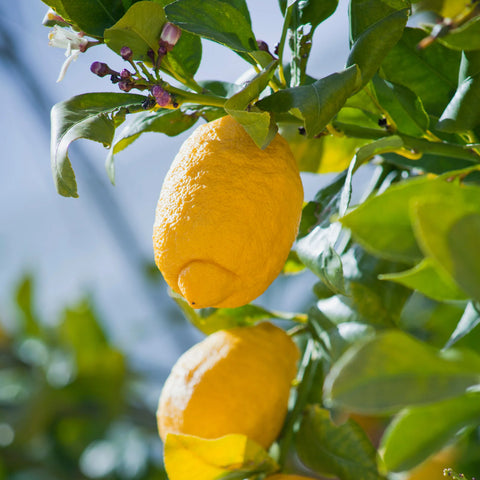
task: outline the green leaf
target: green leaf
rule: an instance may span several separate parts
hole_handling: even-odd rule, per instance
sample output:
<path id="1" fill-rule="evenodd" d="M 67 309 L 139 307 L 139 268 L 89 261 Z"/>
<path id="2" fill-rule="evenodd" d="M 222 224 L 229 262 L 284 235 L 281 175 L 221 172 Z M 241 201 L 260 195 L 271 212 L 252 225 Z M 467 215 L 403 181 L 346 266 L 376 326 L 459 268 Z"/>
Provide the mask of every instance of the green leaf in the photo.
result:
<path id="1" fill-rule="evenodd" d="M 259 148 L 266 148 L 277 133 L 277 127 L 275 123 L 268 112 L 263 112 L 252 110 L 244 111 L 254 99 L 257 99 L 268 84 L 277 66 L 277 61 L 272 61 L 268 67 L 257 75 L 241 90 L 236 93 L 226 102 L 224 107 L 226 111 L 240 123 L 251 137 Z"/>
<path id="2" fill-rule="evenodd" d="M 240 85 L 233 83 L 214 80 L 205 80 L 203 81 L 198 81 L 199 85 L 208 90 L 212 93 L 216 95 L 224 98 L 228 98 L 232 96 L 236 93 L 241 90 L 242 87 Z"/>
<path id="3" fill-rule="evenodd" d="M 289 44 L 292 54 L 292 58 L 290 66 L 290 86 L 293 87 L 305 84 L 306 76 L 306 68 L 312 44 L 312 40 L 314 32 L 317 26 L 334 13 L 338 4 L 338 0 L 324 0 L 320 3 L 315 0 L 305 0 L 300 2 L 298 1 L 294 4 L 291 16 L 289 27 L 290 33 Z"/>
<path id="4" fill-rule="evenodd" d="M 180 77 L 187 80 L 192 79 L 201 63 L 202 53 L 202 48 L 201 39 L 197 36 L 184 31 L 176 45 L 163 59 L 160 66 L 160 69 L 169 73 L 176 78 Z"/>
<path id="5" fill-rule="evenodd" d="M 480 357 L 469 351 L 449 351 L 443 352 L 427 345 L 400 331 L 392 330 L 350 348 L 333 367 L 327 376 L 324 387 L 325 399 L 329 404 L 359 413 L 389 413 L 404 407 L 431 403 L 464 394 L 468 388 L 478 385 L 480 381 Z"/>
<path id="6" fill-rule="evenodd" d="M 40 332 L 40 326 L 35 317 L 33 302 L 33 279 L 30 275 L 26 275 L 20 282 L 16 289 L 15 296 L 16 303 L 23 317 L 23 322 L 22 329 L 27 336 L 37 336 Z"/>
<path id="7" fill-rule="evenodd" d="M 298 241 L 295 248 L 298 256 L 305 266 L 318 276 L 330 290 L 336 294 L 345 294 L 342 263 L 341 259 L 332 246 L 338 237 L 339 229 L 322 229 L 318 226 L 313 232 Z"/>
<path id="8" fill-rule="evenodd" d="M 439 193 L 444 192 L 448 195 L 453 186 L 442 179 L 417 178 L 403 182 L 390 188 L 380 195 L 370 198 L 339 220 L 342 224 L 351 230 L 356 240 L 372 253 L 388 259 L 415 263 L 421 260 L 423 256 L 415 238 L 410 217 L 409 205 L 418 198 L 424 198 Z"/>
<path id="9" fill-rule="evenodd" d="M 307 136 L 313 137 L 322 131 L 344 104 L 347 99 L 354 91 L 359 73 L 358 68 L 354 65 L 341 72 L 332 74 L 309 85 L 282 90 L 260 100 L 256 105 L 263 110 L 275 113 L 283 113 L 291 110 L 304 120 Z"/>
<path id="10" fill-rule="evenodd" d="M 359 90 L 369 82 L 376 72 L 389 51 L 395 46 L 402 36 L 408 17 L 408 10 L 404 9 L 395 12 L 373 24 L 361 34 L 355 42 L 346 63 L 347 67 L 357 64 L 361 73 L 361 80 L 357 85 L 357 90 Z"/>
<path id="11" fill-rule="evenodd" d="M 345 136 L 326 135 L 319 138 L 308 138 L 300 133 L 297 125 L 285 124 L 279 124 L 279 133 L 287 140 L 298 165 L 299 170 L 304 172 L 323 173 L 342 172 L 348 167 L 357 149 L 369 140 L 352 138 Z"/>
<path id="12" fill-rule="evenodd" d="M 355 318 L 359 321 L 378 326 L 392 326 L 397 324 L 404 306 L 411 293 L 408 289 L 401 285 L 382 281 L 378 278 L 379 274 L 394 273 L 405 268 L 403 263 L 388 261 L 371 256 L 356 243 L 342 256 L 343 270 L 348 297 L 342 299 L 343 303 L 355 312 Z"/>
<path id="13" fill-rule="evenodd" d="M 470 333 L 476 326 L 480 324 L 480 315 L 478 311 L 472 303 L 468 303 L 466 308 L 454 331 L 445 345 L 445 349 L 449 348 L 455 344 L 458 341 Z"/>
<path id="14" fill-rule="evenodd" d="M 244 0 L 178 0 L 165 7 L 165 12 L 169 20 L 183 29 L 227 46 L 241 52 L 247 52 L 259 50 L 252 30 L 247 6 Z"/>
<path id="15" fill-rule="evenodd" d="M 242 326 L 250 326 L 264 320 L 272 319 L 296 321 L 302 323 L 306 323 L 306 315 L 302 314 L 286 313 L 267 310 L 261 307 L 249 304 L 238 308 L 220 308 L 192 309 L 187 302 L 181 296 L 171 291 L 169 293 L 180 308 L 187 319 L 197 328 L 204 333 L 208 335 L 218 330 Z"/>
<path id="16" fill-rule="evenodd" d="M 439 130 L 451 133 L 463 133 L 476 128 L 480 123 L 480 51 L 463 52 L 459 76 L 459 84 L 454 96 L 442 114 L 438 122 L 437 127 Z"/>
<path id="17" fill-rule="evenodd" d="M 407 8 L 410 6 L 408 0 L 395 0 L 395 5 L 389 5 L 390 2 L 382 0 L 352 0 L 350 3 L 350 9 L 349 13 L 350 19 L 350 40 L 352 45 L 359 37 L 359 36 L 373 25 L 399 10 Z"/>
<path id="18" fill-rule="evenodd" d="M 123 17 L 109 29 L 105 31 L 105 44 L 119 55 L 122 47 L 127 46 L 132 50 L 134 59 L 143 61 L 150 60 L 147 54 L 148 50 L 152 49 L 156 53 L 158 49 L 158 41 L 160 37 L 163 26 L 166 22 L 165 14 L 161 5 L 157 3 L 149 1 L 141 1 L 132 5 Z"/>
<path id="19" fill-rule="evenodd" d="M 456 398 L 446 400 L 430 405 L 406 409 L 399 414 L 388 427 L 382 439 L 380 451 L 384 463 L 388 471 L 398 472 L 411 469 L 445 446 L 465 427 L 473 427 L 480 424 L 480 392 L 473 392 Z"/>
<path id="20" fill-rule="evenodd" d="M 438 38 L 439 42 L 451 49 L 463 51 L 480 50 L 480 17 L 476 16 L 460 26 L 450 31 L 446 36 Z"/>
<path id="21" fill-rule="evenodd" d="M 460 60 L 460 53 L 449 49 L 440 44 L 435 43 L 422 50 L 417 49 L 418 43 L 425 37 L 425 33 L 421 30 L 406 27 L 402 37 L 385 58 L 382 64 L 382 76 L 392 83 L 403 85 L 413 91 L 421 100 L 427 112 L 436 116 L 440 116 L 457 88 L 457 83 Z"/>
<path id="22" fill-rule="evenodd" d="M 58 3 L 62 5 L 63 9 L 69 20 L 87 34 L 103 38 L 105 29 L 115 24 L 124 14 L 126 10 L 125 2 L 122 0 L 60 0 Z"/>
<path id="23" fill-rule="evenodd" d="M 429 126 L 429 118 L 420 99 L 409 89 L 401 85 L 397 85 L 382 79 L 378 76 L 374 76 L 373 80 L 376 96 L 380 104 L 387 112 L 400 132 L 414 136 L 420 136 L 424 135 Z"/>
<path id="24" fill-rule="evenodd" d="M 351 419 L 341 425 L 335 425 L 331 419 L 329 411 L 314 405 L 307 408 L 296 437 L 297 452 L 302 462 L 308 467 L 318 473 L 328 476 L 332 475 L 345 480 L 381 480 L 376 464 L 376 450 L 372 445 L 362 428 Z"/>
<path id="25" fill-rule="evenodd" d="M 109 151 L 106 161 L 106 169 L 111 182 L 114 183 L 115 172 L 114 171 L 114 155 L 126 148 L 144 133 L 149 132 L 154 132 L 166 134 L 168 136 L 175 136 L 192 127 L 198 119 L 198 115 L 186 114 L 179 110 L 172 110 L 164 109 L 156 112 L 149 111 L 140 113 L 135 116 L 132 122 L 127 125 L 121 132 L 114 145 Z"/>
<path id="26" fill-rule="evenodd" d="M 396 282 L 414 290 L 418 291 L 426 296 L 441 302 L 451 300 L 465 300 L 467 297 L 448 276 L 443 273 L 430 258 L 426 258 L 417 265 L 411 269 L 403 272 L 388 274 L 383 274 L 378 277 L 382 280 L 388 280 Z"/>
<path id="27" fill-rule="evenodd" d="M 145 96 L 123 93 L 90 93 L 77 96 L 57 104 L 51 110 L 51 163 L 54 180 L 58 193 L 64 196 L 78 197 L 77 188 L 75 177 L 68 155 L 69 145 L 76 139 L 83 138 L 103 143 L 105 147 L 110 147 L 113 139 L 115 129 L 114 122 L 110 115 L 122 107 L 140 107 L 144 100 Z"/>
<path id="28" fill-rule="evenodd" d="M 480 230 L 480 187 L 453 186 L 449 195 L 445 194 L 430 199 L 420 200 L 412 207 L 415 220 L 415 230 L 423 249 L 427 255 L 431 255 L 445 271 L 470 296 L 476 300 L 480 301 L 480 257 L 477 253 L 478 237 Z"/>

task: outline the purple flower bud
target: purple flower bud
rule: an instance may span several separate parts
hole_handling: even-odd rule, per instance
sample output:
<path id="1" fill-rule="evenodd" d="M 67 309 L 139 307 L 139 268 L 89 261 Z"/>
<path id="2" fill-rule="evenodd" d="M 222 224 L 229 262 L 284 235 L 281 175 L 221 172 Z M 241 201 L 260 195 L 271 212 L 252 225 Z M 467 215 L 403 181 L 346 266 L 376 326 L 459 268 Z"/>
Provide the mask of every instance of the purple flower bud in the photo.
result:
<path id="1" fill-rule="evenodd" d="M 131 49 L 127 46 L 123 46 L 121 49 L 120 54 L 122 58 L 126 61 L 130 61 L 132 58 L 133 53 Z"/>
<path id="2" fill-rule="evenodd" d="M 128 92 L 133 88 L 134 84 L 135 83 L 128 81 L 130 80 L 120 80 L 118 83 L 118 85 L 119 89 L 125 92 Z"/>
<path id="3" fill-rule="evenodd" d="M 127 79 L 131 78 L 132 75 L 130 71 L 126 69 L 123 69 L 120 73 L 120 77 L 123 79 Z"/>
<path id="4" fill-rule="evenodd" d="M 167 47 L 167 51 L 170 51 L 175 45 L 178 41 L 180 37 L 182 32 L 180 28 L 173 24 L 168 21 L 163 27 L 159 43 L 162 45 L 163 43 Z"/>
<path id="5" fill-rule="evenodd" d="M 258 49 L 262 51 L 269 52 L 269 48 L 267 43 L 265 41 L 261 40 L 257 40 L 257 43 Z"/>
<path id="6" fill-rule="evenodd" d="M 91 64 L 90 68 L 91 72 L 99 76 L 99 77 L 103 77 L 109 74 L 111 71 L 107 64 L 100 62 L 96 61 Z"/>
<path id="7" fill-rule="evenodd" d="M 155 85 L 152 89 L 151 92 L 152 94 L 155 98 L 157 104 L 161 107 L 167 106 L 171 101 L 171 99 L 170 94 L 159 85 Z"/>
<path id="8" fill-rule="evenodd" d="M 147 56 L 148 56 L 152 63 L 155 63 L 155 55 L 153 50 L 151 49 L 150 48 L 147 52 Z"/>

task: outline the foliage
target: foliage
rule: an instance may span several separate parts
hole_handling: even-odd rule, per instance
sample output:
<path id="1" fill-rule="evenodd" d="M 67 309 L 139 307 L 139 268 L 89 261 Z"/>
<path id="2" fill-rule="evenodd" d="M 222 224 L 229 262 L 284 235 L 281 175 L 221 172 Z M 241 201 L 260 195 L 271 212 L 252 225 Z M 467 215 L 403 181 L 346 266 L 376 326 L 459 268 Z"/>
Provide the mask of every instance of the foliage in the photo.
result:
<path id="1" fill-rule="evenodd" d="M 380 478 L 411 469 L 450 443 L 459 442 L 455 462 L 470 475 L 478 465 L 480 357 L 478 324 L 480 320 L 480 187 L 479 182 L 480 136 L 480 9 L 479 2 L 387 0 L 350 0 L 350 51 L 343 70 L 317 79 L 307 67 L 315 30 L 336 10 L 337 1 L 279 0 L 284 22 L 275 53 L 256 39 L 245 0 L 187 0 L 117 1 L 43 0 L 61 16 L 50 19 L 91 37 L 86 49 L 104 43 L 128 62 L 133 72 L 118 72 L 103 64 L 91 65 L 95 74 L 108 77 L 126 92 L 136 88 L 141 94 L 86 93 L 56 105 L 52 111 L 52 169 L 59 194 L 77 197 L 77 184 L 67 153 L 71 141 L 83 137 L 108 146 L 107 170 L 113 182 L 113 156 L 147 131 L 178 135 L 200 119 L 211 120 L 229 113 L 242 125 L 259 147 L 265 148 L 279 129 L 289 141 L 301 170 L 317 174 L 335 172 L 339 174 L 304 207 L 298 239 L 283 271 L 294 274 L 309 268 L 319 279 L 312 289 L 318 299 L 307 312 L 284 314 L 253 306 L 228 309 L 193 311 L 179 298 L 178 303 L 191 322 L 207 334 L 224 327 L 248 325 L 267 318 L 299 322 L 294 331 L 304 352 L 286 423 L 271 456 L 282 470 L 300 470 L 304 467 L 345 480 Z M 201 38 L 217 42 L 241 56 L 257 73 L 241 87 L 218 79 L 200 82 L 194 79 L 201 57 Z M 242 438 L 238 439 L 237 472 L 231 462 L 218 467 L 228 441 L 209 445 L 183 438 L 172 438 L 166 451 L 190 461 L 198 449 L 216 473 L 202 478 L 246 476 Z M 391 420 L 378 445 L 349 416 L 367 414 Z M 427 9 L 435 23 L 406 22 Z M 173 24 L 182 31 L 180 40 L 166 37 Z M 133 113 L 133 119 L 114 140 L 116 129 Z M 291 49 L 291 64 L 284 64 L 285 48 Z"/>
<path id="2" fill-rule="evenodd" d="M 32 480 L 105 478 L 112 479 L 166 479 L 159 457 L 152 454 L 151 445 L 157 441 L 154 415 L 144 403 L 138 393 L 143 379 L 130 369 L 123 353 L 110 342 L 88 299 L 84 299 L 64 309 L 56 326 L 48 325 L 37 316 L 34 300 L 34 281 L 28 275 L 20 283 L 16 292 L 17 311 L 9 323 L 11 331 L 1 327 L 0 336 L 0 448 L 0 479 L 28 478 Z"/>

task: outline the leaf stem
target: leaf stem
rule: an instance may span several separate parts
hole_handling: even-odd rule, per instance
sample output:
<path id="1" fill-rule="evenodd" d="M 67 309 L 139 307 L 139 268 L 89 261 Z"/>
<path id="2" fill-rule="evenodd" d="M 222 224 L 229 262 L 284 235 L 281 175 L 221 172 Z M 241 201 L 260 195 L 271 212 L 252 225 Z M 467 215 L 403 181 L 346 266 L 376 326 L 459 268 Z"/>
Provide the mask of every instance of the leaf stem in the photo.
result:
<path id="1" fill-rule="evenodd" d="M 283 67 L 283 55 L 285 44 L 287 34 L 293 10 L 295 4 L 291 4 L 287 9 L 285 13 L 284 21 L 280 40 L 278 46 L 277 52 L 279 64 L 278 71 L 279 78 L 281 86 L 284 88 L 287 86 Z"/>
<path id="2" fill-rule="evenodd" d="M 177 88 L 165 83 L 162 87 L 167 91 L 175 95 L 178 95 L 183 102 L 203 105 L 210 106 L 223 107 L 226 101 L 224 98 L 212 95 L 203 94 L 191 92 L 181 89 Z"/>
<path id="3" fill-rule="evenodd" d="M 459 145 L 442 141 L 440 142 L 434 142 L 421 138 L 417 138 L 402 134 L 397 131 L 395 134 L 401 137 L 404 142 L 406 148 L 414 151 L 442 156 L 450 157 L 467 160 L 477 163 L 480 162 L 480 156 L 476 154 L 473 149 L 463 145 Z M 357 138 L 374 139 L 374 140 L 389 136 L 391 133 L 377 129 L 367 128 L 341 122 L 332 121 L 332 125 L 338 130 L 344 132 L 347 136 Z"/>

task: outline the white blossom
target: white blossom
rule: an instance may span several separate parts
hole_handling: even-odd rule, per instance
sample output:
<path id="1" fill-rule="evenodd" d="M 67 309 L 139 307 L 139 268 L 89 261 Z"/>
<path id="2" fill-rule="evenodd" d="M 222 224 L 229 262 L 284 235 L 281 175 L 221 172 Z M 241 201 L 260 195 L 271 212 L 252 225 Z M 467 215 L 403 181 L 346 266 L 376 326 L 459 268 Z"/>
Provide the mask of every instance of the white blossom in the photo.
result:
<path id="1" fill-rule="evenodd" d="M 64 77 L 67 69 L 72 61 L 76 60 L 80 52 L 85 51 L 88 41 L 83 35 L 82 33 L 78 33 L 55 25 L 49 35 L 49 45 L 54 47 L 66 49 L 65 56 L 67 57 L 61 68 L 57 81 L 60 82 Z"/>

